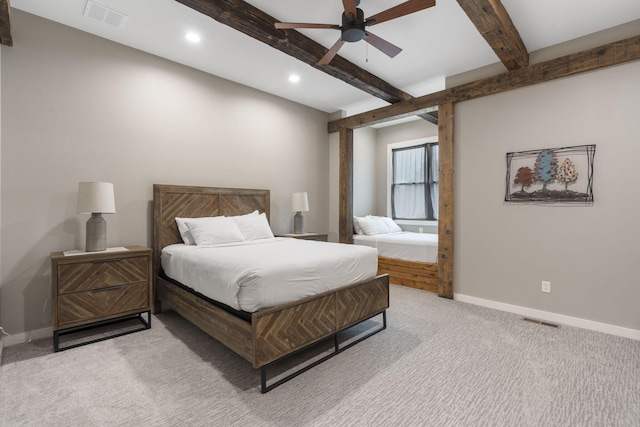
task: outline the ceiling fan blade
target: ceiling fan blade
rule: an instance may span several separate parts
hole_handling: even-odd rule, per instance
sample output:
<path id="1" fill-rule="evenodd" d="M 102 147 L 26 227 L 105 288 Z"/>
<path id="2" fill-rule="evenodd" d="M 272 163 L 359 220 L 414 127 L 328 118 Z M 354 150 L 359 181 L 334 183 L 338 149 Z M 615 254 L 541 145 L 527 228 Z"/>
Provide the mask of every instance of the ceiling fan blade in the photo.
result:
<path id="1" fill-rule="evenodd" d="M 330 24 L 326 24 L 304 23 L 286 23 L 278 22 L 274 24 L 276 29 L 285 29 L 306 28 L 310 28 L 331 29 L 340 29 L 340 25 Z"/>
<path id="2" fill-rule="evenodd" d="M 346 17 L 347 17 L 350 13 L 354 19 L 357 15 L 357 10 L 356 12 L 357 4 L 356 0 L 343 0 L 343 4 L 345 12 Z"/>
<path id="3" fill-rule="evenodd" d="M 369 32 L 366 32 L 366 37 L 363 39 L 368 43 L 387 55 L 392 58 L 394 57 L 402 51 L 402 49 L 395 45 Z"/>
<path id="4" fill-rule="evenodd" d="M 324 65 L 329 64 L 334 57 L 345 42 L 341 37 L 329 50 L 318 62 L 318 65 Z"/>
<path id="5" fill-rule="evenodd" d="M 409 0 L 405 2 L 367 18 L 365 21 L 365 26 L 374 25 L 409 14 L 431 7 L 435 6 L 437 0 Z"/>

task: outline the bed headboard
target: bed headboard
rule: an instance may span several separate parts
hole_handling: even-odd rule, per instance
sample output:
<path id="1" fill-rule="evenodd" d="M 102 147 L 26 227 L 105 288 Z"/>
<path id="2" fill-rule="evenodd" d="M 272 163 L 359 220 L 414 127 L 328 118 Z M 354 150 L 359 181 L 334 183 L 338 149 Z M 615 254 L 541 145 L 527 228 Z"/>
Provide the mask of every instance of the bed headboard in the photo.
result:
<path id="1" fill-rule="evenodd" d="M 264 190 L 190 186 L 167 185 L 153 184 L 153 267 L 154 281 L 160 269 L 160 257 L 162 248 L 168 245 L 182 242 L 174 217 L 185 217 L 230 216 L 246 214 L 257 210 L 261 213 L 266 213 L 267 219 L 270 220 L 270 190 Z"/>

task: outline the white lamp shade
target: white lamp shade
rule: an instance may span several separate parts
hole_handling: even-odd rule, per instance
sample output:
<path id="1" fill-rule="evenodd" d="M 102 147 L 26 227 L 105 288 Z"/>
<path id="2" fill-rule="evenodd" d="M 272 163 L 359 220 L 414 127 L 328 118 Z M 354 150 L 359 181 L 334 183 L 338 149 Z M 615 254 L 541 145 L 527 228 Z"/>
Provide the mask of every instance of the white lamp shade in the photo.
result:
<path id="1" fill-rule="evenodd" d="M 292 194 L 291 199 L 291 211 L 298 212 L 309 211 L 309 208 L 307 192 L 297 192 Z"/>
<path id="2" fill-rule="evenodd" d="M 77 214 L 96 213 L 115 213 L 114 187 L 112 183 L 102 182 L 80 182 L 78 189 Z"/>

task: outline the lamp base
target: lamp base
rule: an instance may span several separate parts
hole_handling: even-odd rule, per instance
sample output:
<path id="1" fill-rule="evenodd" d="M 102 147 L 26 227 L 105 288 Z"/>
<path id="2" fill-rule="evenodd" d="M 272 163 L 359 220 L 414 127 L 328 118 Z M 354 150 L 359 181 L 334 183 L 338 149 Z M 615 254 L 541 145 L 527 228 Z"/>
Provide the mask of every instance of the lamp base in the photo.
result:
<path id="1" fill-rule="evenodd" d="M 87 252 L 106 251 L 106 222 L 101 213 L 92 213 L 91 217 L 86 224 L 86 246 L 85 251 Z"/>
<path id="2" fill-rule="evenodd" d="M 294 234 L 303 234 L 304 232 L 304 218 L 301 212 L 297 212 L 294 217 Z"/>

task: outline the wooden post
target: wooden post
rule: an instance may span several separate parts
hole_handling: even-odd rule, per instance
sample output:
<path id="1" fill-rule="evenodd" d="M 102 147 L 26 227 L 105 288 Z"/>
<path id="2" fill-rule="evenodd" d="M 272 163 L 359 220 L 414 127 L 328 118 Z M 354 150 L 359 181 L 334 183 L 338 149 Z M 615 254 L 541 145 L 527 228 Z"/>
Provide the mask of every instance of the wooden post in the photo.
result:
<path id="1" fill-rule="evenodd" d="M 339 148 L 340 156 L 339 173 L 340 177 L 339 188 L 339 243 L 353 243 L 353 129 L 349 128 L 341 128 L 339 135 L 340 139 Z"/>
<path id="2" fill-rule="evenodd" d="M 447 103 L 439 106 L 439 124 L 438 133 L 439 155 L 439 183 L 438 244 L 438 296 L 453 299 L 453 276 L 454 254 L 454 103 Z"/>

